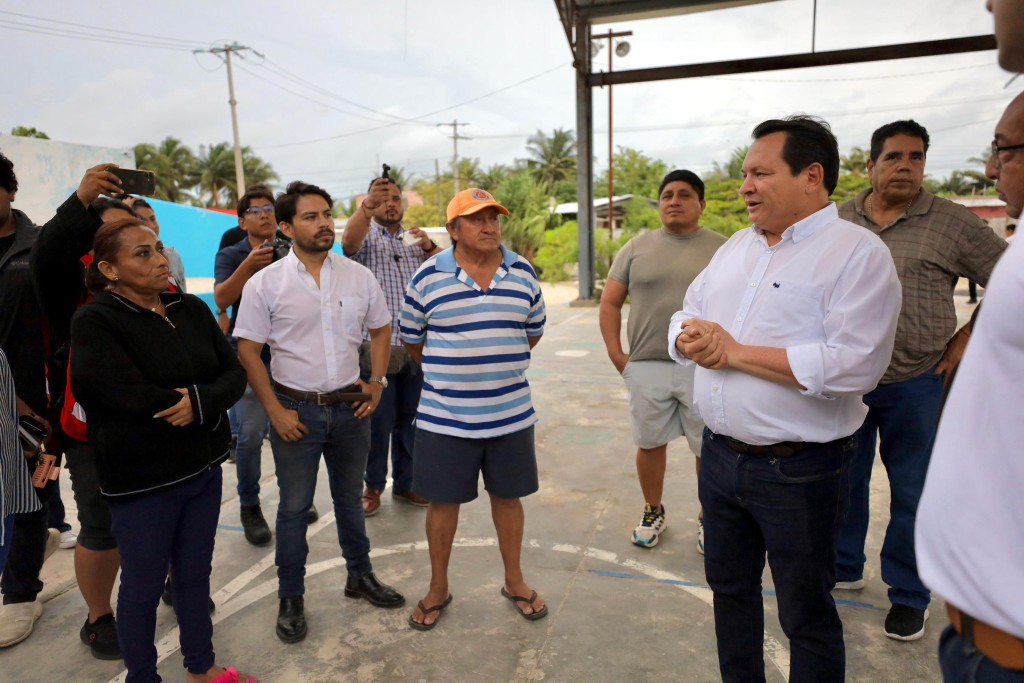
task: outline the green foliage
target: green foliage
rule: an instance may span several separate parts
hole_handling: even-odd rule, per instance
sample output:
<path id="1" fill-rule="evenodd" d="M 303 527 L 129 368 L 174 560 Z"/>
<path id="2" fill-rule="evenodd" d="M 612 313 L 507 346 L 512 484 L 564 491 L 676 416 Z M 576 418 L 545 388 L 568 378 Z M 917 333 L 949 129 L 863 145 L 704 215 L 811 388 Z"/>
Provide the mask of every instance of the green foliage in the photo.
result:
<path id="1" fill-rule="evenodd" d="M 568 280 L 573 277 L 578 259 L 578 224 L 574 221 L 569 221 L 554 229 L 546 231 L 543 236 L 543 241 L 537 253 L 534 264 L 538 268 L 541 279 L 550 282 L 559 282 Z"/>
<path id="2" fill-rule="evenodd" d="M 718 163 L 717 161 L 713 163 L 713 171 L 705 180 L 713 179 L 726 180 L 742 180 L 742 165 L 747 153 L 749 150 L 749 144 L 735 148 L 731 154 L 729 160 L 723 165 Z"/>
<path id="3" fill-rule="evenodd" d="M 830 198 L 837 204 L 841 204 L 852 199 L 860 192 L 871 187 L 870 179 L 865 175 L 861 175 L 854 173 L 841 173 L 839 177 L 836 189 Z"/>
<path id="4" fill-rule="evenodd" d="M 644 229 L 651 229 L 660 227 L 661 223 L 661 219 L 658 210 L 650 206 L 641 198 L 634 197 L 634 200 L 627 205 L 625 214 L 622 223 L 620 227 L 631 236 L 634 235 Z"/>
<path id="5" fill-rule="evenodd" d="M 537 179 L 552 187 L 563 181 L 572 179 L 576 172 L 577 147 L 573 131 L 565 129 L 555 129 L 550 136 L 539 130 L 527 140 L 526 150 L 529 156 L 525 164 Z"/>
<path id="6" fill-rule="evenodd" d="M 198 183 L 197 159 L 191 150 L 175 137 L 168 136 L 157 146 L 146 143 L 136 145 L 134 149 L 136 168 L 153 171 L 156 175 L 156 191 L 153 197 L 166 201 L 181 202 L 192 198 L 188 190 Z"/>
<path id="7" fill-rule="evenodd" d="M 11 136 L 28 137 L 42 139 L 50 139 L 47 134 L 33 127 L 17 126 L 11 129 Z"/>
<path id="8" fill-rule="evenodd" d="M 503 241 L 507 247 L 533 263 L 552 215 L 549 209 L 547 187 L 530 173 L 519 172 L 511 175 L 501 183 L 494 193 L 495 198 L 510 211 L 510 216 L 503 221 L 502 232 Z"/>
<path id="9" fill-rule="evenodd" d="M 657 196 L 657 191 L 661 181 L 668 171 L 667 165 L 663 161 L 654 159 L 637 150 L 619 146 L 614 159 L 614 192 L 616 196 L 631 194 L 636 196 L 653 198 Z M 595 183 L 595 197 L 607 197 L 608 179 L 607 169 Z"/>

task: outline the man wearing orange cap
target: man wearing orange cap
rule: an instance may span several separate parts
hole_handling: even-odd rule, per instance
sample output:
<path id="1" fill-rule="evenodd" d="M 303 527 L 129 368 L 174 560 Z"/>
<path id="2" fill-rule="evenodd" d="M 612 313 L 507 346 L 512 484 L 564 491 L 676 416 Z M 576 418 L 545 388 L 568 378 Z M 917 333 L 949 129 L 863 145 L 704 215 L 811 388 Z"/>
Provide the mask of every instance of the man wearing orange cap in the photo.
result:
<path id="1" fill-rule="evenodd" d="M 511 602 L 523 618 L 531 621 L 547 616 L 547 606 L 523 578 L 520 559 L 525 517 L 520 498 L 539 490 L 534 441 L 535 414 L 525 373 L 532 349 L 542 337 L 545 321 L 545 308 L 537 275 L 526 260 L 502 246 L 500 215 L 510 215 L 488 192 L 473 187 L 457 194 L 448 205 L 446 226 L 454 246 L 427 260 L 414 275 L 407 290 L 400 320 L 401 339 L 413 356 L 422 363 L 424 382 L 418 409 L 413 468 L 413 490 L 430 502 L 425 521 L 431 566 L 430 588 L 408 620 L 415 630 L 431 630 L 452 599 L 447 573 L 461 505 L 478 497 L 477 482 L 482 471 L 504 566 L 502 596 Z"/>

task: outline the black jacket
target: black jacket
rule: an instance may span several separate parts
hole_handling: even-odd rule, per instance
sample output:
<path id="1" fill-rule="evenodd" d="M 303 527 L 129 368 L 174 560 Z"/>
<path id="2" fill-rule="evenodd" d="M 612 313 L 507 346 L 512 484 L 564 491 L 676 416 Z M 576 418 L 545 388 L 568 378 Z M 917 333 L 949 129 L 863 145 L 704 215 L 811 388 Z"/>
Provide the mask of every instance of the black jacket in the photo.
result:
<path id="1" fill-rule="evenodd" d="M 167 314 L 165 318 L 114 294 L 100 293 L 73 316 L 71 327 L 72 391 L 86 412 L 89 441 L 95 449 L 102 494 L 112 497 L 149 493 L 177 485 L 222 462 L 227 457 L 230 431 L 225 411 L 241 397 L 246 385 L 245 373 L 205 303 L 193 295 L 161 293 Z M 175 388 L 188 388 L 195 421 L 186 427 L 174 427 L 154 414 L 174 405 L 182 398 Z"/>
<path id="2" fill-rule="evenodd" d="M 22 211 L 12 210 L 15 223 L 15 238 L 13 244 L 0 260 L 0 346 L 9 360 L 17 395 L 36 412 L 45 415 L 47 406 L 45 358 L 43 340 L 42 315 L 30 272 L 30 255 L 40 231 Z"/>

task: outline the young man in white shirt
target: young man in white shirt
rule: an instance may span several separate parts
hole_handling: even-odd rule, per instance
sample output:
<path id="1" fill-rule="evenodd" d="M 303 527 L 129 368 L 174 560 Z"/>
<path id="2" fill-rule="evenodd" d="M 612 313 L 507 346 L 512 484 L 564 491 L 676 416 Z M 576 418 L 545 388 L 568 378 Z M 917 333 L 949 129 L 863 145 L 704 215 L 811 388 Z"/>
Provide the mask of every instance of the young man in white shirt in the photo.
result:
<path id="1" fill-rule="evenodd" d="M 276 530 L 280 606 L 276 632 L 282 642 L 300 642 L 307 634 L 303 597 L 306 556 L 306 514 L 312 504 L 320 458 L 324 458 L 330 480 L 339 541 L 348 569 L 345 597 L 365 598 L 375 606 L 391 608 L 404 605 L 404 596 L 375 578 L 369 556 L 370 547 L 360 495 L 370 439 L 370 418 L 380 400 L 390 349 L 390 316 L 379 284 L 367 268 L 331 252 L 335 237 L 330 195 L 323 189 L 296 180 L 276 199 L 275 210 L 282 232 L 294 242 L 290 254 L 253 275 L 245 285 L 235 329 L 240 359 L 247 372 L 249 383 L 266 410 L 272 424 L 271 439 L 280 491 Z M 365 383 L 359 377 L 359 348 L 363 325 L 370 331 L 373 376 Z M 264 343 L 270 346 L 273 383 L 259 354 Z"/>

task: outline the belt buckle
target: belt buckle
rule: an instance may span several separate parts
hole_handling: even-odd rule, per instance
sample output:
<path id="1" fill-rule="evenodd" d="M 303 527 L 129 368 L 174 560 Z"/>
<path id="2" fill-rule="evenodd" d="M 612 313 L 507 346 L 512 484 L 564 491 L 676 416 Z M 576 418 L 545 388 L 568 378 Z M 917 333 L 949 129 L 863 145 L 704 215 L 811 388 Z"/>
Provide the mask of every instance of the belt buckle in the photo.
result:
<path id="1" fill-rule="evenodd" d="M 314 395 L 316 395 L 316 402 L 317 406 L 322 406 L 329 405 L 325 400 L 328 394 L 318 392 Z"/>

